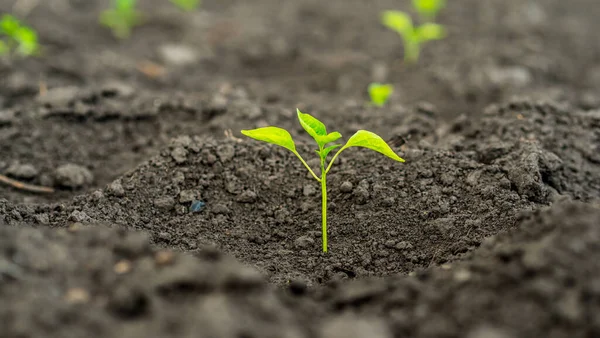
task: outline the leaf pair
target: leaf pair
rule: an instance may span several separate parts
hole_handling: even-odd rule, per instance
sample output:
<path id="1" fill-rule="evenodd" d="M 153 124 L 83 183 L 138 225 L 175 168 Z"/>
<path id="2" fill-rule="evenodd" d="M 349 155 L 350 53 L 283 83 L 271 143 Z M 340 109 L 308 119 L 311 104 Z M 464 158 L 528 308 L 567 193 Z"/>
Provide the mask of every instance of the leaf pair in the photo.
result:
<path id="1" fill-rule="evenodd" d="M 131 33 L 131 29 L 142 22 L 142 15 L 136 8 L 136 0 L 113 0 L 113 8 L 107 10 L 101 13 L 100 18 L 100 23 L 111 29 L 114 36 L 120 39 L 124 39 L 129 37 Z"/>
<path id="2" fill-rule="evenodd" d="M 5 14 L 0 20 L 0 34 L 6 36 L 9 40 L 0 40 L 0 55 L 9 53 L 14 48 L 18 54 L 26 56 L 31 56 L 36 54 L 39 50 L 38 37 L 36 32 L 31 28 L 22 24 L 18 19 L 11 15 Z"/>
<path id="3" fill-rule="evenodd" d="M 305 114 L 297 110 L 298 119 L 303 127 L 315 140 L 319 146 L 319 155 L 324 158 L 333 150 L 342 145 L 336 145 L 323 147 L 328 143 L 338 140 L 342 135 L 338 132 L 333 132 L 328 134 L 323 123 L 309 114 Z M 336 156 L 344 150 L 351 147 L 364 147 L 376 151 L 397 161 L 404 162 L 389 146 L 383 139 L 374 133 L 364 130 L 358 130 L 336 154 Z M 276 127 L 266 127 L 250 130 L 241 130 L 242 134 L 255 139 L 269 143 L 281 146 L 289 150 L 298 155 L 295 144 L 289 132 L 284 129 Z"/>
<path id="4" fill-rule="evenodd" d="M 432 23 L 426 23 L 416 27 L 413 24 L 411 17 L 405 12 L 393 10 L 383 11 L 382 18 L 382 23 L 389 28 L 395 31 L 408 40 L 419 43 L 434 40 L 438 40 L 444 38 L 446 34 L 446 31 L 443 25 Z"/>
<path id="5" fill-rule="evenodd" d="M 383 107 L 387 102 L 394 90 L 394 86 L 390 84 L 371 83 L 368 88 L 369 96 L 373 105 L 377 107 Z"/>
<path id="6" fill-rule="evenodd" d="M 419 14 L 423 20 L 428 21 L 433 21 L 440 10 L 442 10 L 446 5 L 446 0 L 413 0 L 412 4 L 415 9 Z"/>
<path id="7" fill-rule="evenodd" d="M 196 9 L 200 6 L 201 1 L 199 0 L 170 0 L 172 3 L 181 9 L 188 12 L 192 11 Z"/>

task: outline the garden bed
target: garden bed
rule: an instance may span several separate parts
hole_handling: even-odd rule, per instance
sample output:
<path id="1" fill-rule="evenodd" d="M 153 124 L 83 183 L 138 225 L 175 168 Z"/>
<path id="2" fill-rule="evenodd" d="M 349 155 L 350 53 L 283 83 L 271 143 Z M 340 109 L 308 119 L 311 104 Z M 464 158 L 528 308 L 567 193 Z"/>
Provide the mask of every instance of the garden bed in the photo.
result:
<path id="1" fill-rule="evenodd" d="M 0 65 L 0 175 L 55 191 L 38 195 L 5 184 L 0 187 L 0 318 L 2 336 L 89 337 L 404 337 L 571 337 L 600 335 L 598 319 L 600 218 L 600 45 L 594 35 L 598 9 L 593 0 L 559 1 L 452 1 L 439 20 L 450 29 L 448 39 L 426 45 L 420 62 L 412 67 L 401 63 L 401 40 L 378 23 L 378 12 L 387 9 L 407 9 L 393 1 L 257 1 L 205 1 L 197 13 L 180 13 L 163 1 L 142 1 L 148 19 L 129 40 L 117 42 L 102 26 L 93 25 L 104 1 L 62 1 L 55 8 L 42 1 L 26 13 L 27 22 L 40 32 L 44 56 Z M 314 115 L 347 138 L 359 128 L 378 132 L 406 162 L 401 164 L 369 151 L 349 149 L 329 174 L 329 253 L 321 252 L 319 186 L 289 151 L 241 137 L 238 130 L 274 124 L 290 130 L 305 158 L 312 158 L 314 148 L 296 121 L 295 108 Z M 366 105 L 365 87 L 372 81 L 392 82 L 397 88 L 388 106 L 377 108 Z M 24 11 L 12 1 L 0 1 L 0 11 Z"/>

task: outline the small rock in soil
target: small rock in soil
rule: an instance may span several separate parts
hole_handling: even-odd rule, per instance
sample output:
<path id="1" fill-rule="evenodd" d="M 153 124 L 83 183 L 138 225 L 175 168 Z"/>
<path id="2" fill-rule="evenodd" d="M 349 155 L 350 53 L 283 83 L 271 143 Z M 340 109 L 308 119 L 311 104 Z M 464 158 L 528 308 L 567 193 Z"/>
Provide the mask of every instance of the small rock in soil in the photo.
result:
<path id="1" fill-rule="evenodd" d="M 123 187 L 120 179 L 118 179 L 109 184 L 107 188 L 107 192 L 112 195 L 116 197 L 121 197 L 125 196 L 125 191 Z"/>
<path id="2" fill-rule="evenodd" d="M 298 248 L 307 248 L 314 244 L 314 239 L 308 236 L 300 236 L 294 241 L 294 245 Z"/>
<path id="3" fill-rule="evenodd" d="M 205 205 L 205 203 L 201 201 L 196 200 L 194 201 L 193 201 L 190 207 L 190 212 L 196 213 L 201 211 Z"/>
<path id="4" fill-rule="evenodd" d="M 159 209 L 166 211 L 173 209 L 175 204 L 175 200 L 171 197 L 163 197 L 154 200 L 154 206 L 158 208 Z"/>
<path id="5" fill-rule="evenodd" d="M 228 214 L 232 211 L 224 204 L 220 203 L 213 206 L 212 211 L 214 214 L 221 215 L 219 214 L 226 215 Z"/>
<path id="6" fill-rule="evenodd" d="M 74 189 L 80 188 L 88 185 L 92 183 L 94 179 L 93 174 L 86 168 L 79 165 L 73 164 L 66 164 L 57 168 L 54 175 L 56 185 Z"/>
<path id="7" fill-rule="evenodd" d="M 353 184 L 349 181 L 346 181 L 342 183 L 340 187 L 340 191 L 344 193 L 348 193 L 352 192 L 353 188 Z"/>
<path id="8" fill-rule="evenodd" d="M 91 221 L 91 219 L 86 213 L 81 211 L 76 210 L 72 212 L 69 217 L 69 220 L 75 222 L 87 222 Z"/>
<path id="9" fill-rule="evenodd" d="M 37 176 L 39 172 L 32 164 L 26 164 L 14 163 L 6 170 L 6 174 L 17 178 L 24 179 L 31 179 Z"/>
<path id="10" fill-rule="evenodd" d="M 170 154 L 173 159 L 174 159 L 176 163 L 181 164 L 185 163 L 187 160 L 188 151 L 185 148 L 181 147 L 177 147 L 172 150 Z"/>
<path id="11" fill-rule="evenodd" d="M 244 192 L 238 196 L 237 201 L 243 203 L 252 203 L 256 202 L 257 198 L 257 194 L 252 191 L 246 191 Z"/>
<path id="12" fill-rule="evenodd" d="M 179 197 L 179 202 L 182 203 L 188 203 L 194 201 L 196 198 L 197 197 L 195 192 L 190 190 L 184 190 L 180 192 Z"/>
<path id="13" fill-rule="evenodd" d="M 313 184 L 307 184 L 303 186 L 303 195 L 309 197 L 307 196 L 312 196 L 316 194 L 316 189 Z"/>
<path id="14" fill-rule="evenodd" d="M 49 215 L 45 213 L 42 214 L 38 214 L 34 216 L 35 220 L 40 224 L 50 224 Z"/>
<path id="15" fill-rule="evenodd" d="M 165 63 L 175 66 L 183 66 L 192 64 L 197 62 L 199 59 L 198 53 L 194 49 L 190 47 L 185 45 L 175 44 L 168 44 L 160 46 L 159 51 L 161 57 Z"/>
<path id="16" fill-rule="evenodd" d="M 228 144 L 224 144 L 226 145 L 221 145 L 216 149 L 217 155 L 221 161 L 222 162 L 227 162 L 231 160 L 235 155 L 235 149 L 232 145 Z"/>

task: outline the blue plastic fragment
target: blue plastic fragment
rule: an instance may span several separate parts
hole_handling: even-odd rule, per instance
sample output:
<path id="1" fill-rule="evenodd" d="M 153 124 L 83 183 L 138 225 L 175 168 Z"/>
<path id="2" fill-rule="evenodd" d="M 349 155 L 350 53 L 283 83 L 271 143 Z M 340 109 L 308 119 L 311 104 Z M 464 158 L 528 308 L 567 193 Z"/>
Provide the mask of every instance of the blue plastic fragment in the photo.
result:
<path id="1" fill-rule="evenodd" d="M 205 203 L 201 201 L 197 200 L 194 200 L 191 205 L 190 208 L 190 212 L 195 213 L 200 212 L 203 208 L 205 205 Z"/>

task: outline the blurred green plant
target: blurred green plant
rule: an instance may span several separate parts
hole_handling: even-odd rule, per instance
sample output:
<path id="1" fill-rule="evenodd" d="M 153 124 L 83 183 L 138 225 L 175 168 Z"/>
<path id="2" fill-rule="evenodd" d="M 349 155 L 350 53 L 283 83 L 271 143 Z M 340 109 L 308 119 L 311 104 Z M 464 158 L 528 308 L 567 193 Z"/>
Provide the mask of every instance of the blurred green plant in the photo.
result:
<path id="1" fill-rule="evenodd" d="M 371 102 L 371 104 L 377 107 L 383 107 L 387 102 L 392 94 L 394 90 L 394 86 L 390 84 L 372 83 L 368 87 L 368 91 Z"/>
<path id="2" fill-rule="evenodd" d="M 201 2 L 201 0 L 170 0 L 172 3 L 181 9 L 185 11 L 191 11 L 195 10 L 200 6 Z"/>
<path id="3" fill-rule="evenodd" d="M 413 5 L 424 23 L 417 26 L 413 23 L 411 16 L 405 12 L 394 10 L 388 10 L 381 13 L 381 21 L 383 25 L 396 32 L 402 37 L 404 45 L 404 58 L 407 63 L 416 63 L 419 59 L 422 46 L 425 42 L 442 39 L 446 37 L 446 30 L 444 26 L 433 22 L 439 11 L 445 7 L 445 0 L 413 0 Z"/>
<path id="4" fill-rule="evenodd" d="M 413 7 L 417 12 L 421 18 L 425 22 L 431 22 L 435 21 L 437 15 L 446 5 L 446 0 L 412 0 Z"/>
<path id="5" fill-rule="evenodd" d="M 365 130 L 358 130 L 343 146 L 340 144 L 326 145 L 340 139 L 343 136 L 338 132 L 327 133 L 326 127 L 322 122 L 310 115 L 300 112 L 297 108 L 297 114 L 300 124 L 305 130 L 316 142 L 319 149 L 315 151 L 319 155 L 320 161 L 320 171 L 321 177 L 317 176 L 311 168 L 298 152 L 292 137 L 289 132 L 284 129 L 272 126 L 249 130 L 241 130 L 242 134 L 254 139 L 283 147 L 291 151 L 302 163 L 308 170 L 314 179 L 318 181 L 321 185 L 322 201 L 322 246 L 323 252 L 328 252 L 327 229 L 327 176 L 333 164 L 341 152 L 351 147 L 363 147 L 373 150 L 399 162 L 405 162 L 389 146 L 383 139 L 376 134 Z M 338 148 L 339 149 L 327 164 L 327 158 L 330 152 Z"/>
<path id="6" fill-rule="evenodd" d="M 0 55 L 7 55 L 14 51 L 18 54 L 24 56 L 33 56 L 38 54 L 40 48 L 36 31 L 30 27 L 25 25 L 15 17 L 9 14 L 5 14 L 0 19 Z"/>
<path id="7" fill-rule="evenodd" d="M 112 7 L 102 12 L 99 19 L 100 23 L 112 30 L 114 36 L 120 39 L 127 39 L 131 34 L 132 28 L 142 23 L 142 13 L 136 10 L 137 0 L 112 0 Z"/>

